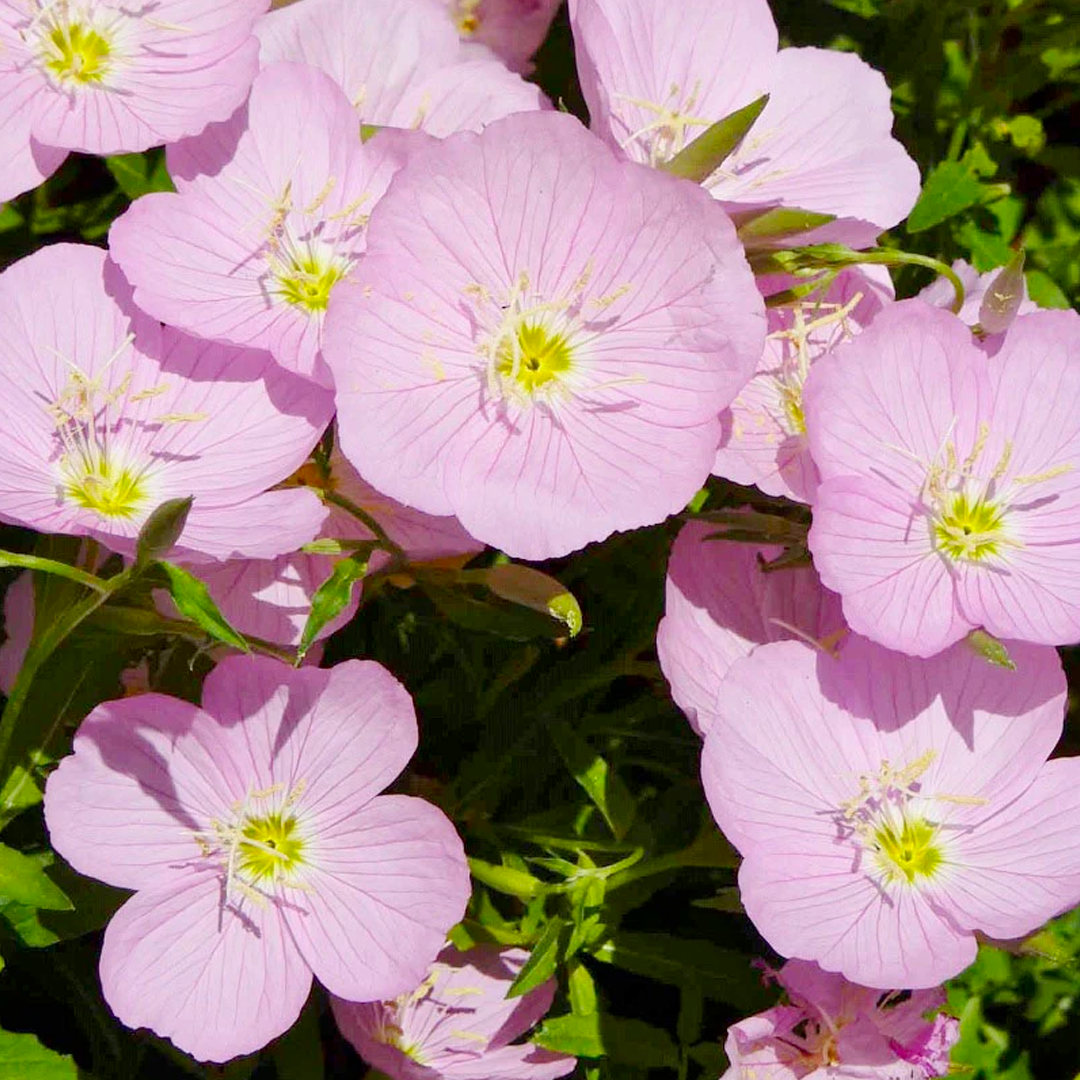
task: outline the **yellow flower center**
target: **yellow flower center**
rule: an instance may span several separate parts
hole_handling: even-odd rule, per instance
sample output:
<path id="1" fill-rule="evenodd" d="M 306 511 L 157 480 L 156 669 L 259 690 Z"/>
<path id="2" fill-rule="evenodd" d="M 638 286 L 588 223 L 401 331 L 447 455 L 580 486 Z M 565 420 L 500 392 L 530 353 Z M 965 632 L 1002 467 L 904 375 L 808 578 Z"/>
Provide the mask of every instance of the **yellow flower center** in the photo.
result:
<path id="1" fill-rule="evenodd" d="M 145 486 L 140 475 L 126 468 L 116 468 L 103 455 L 90 467 L 81 472 L 71 470 L 69 464 L 66 470 L 70 478 L 65 488 L 66 495 L 80 506 L 97 512 L 106 517 L 121 518 L 131 518 L 144 507 L 146 500 Z"/>
<path id="2" fill-rule="evenodd" d="M 572 356 L 569 346 L 564 336 L 535 323 L 523 322 L 500 343 L 496 370 L 500 375 L 514 380 L 524 390 L 531 393 L 560 374 L 570 369 Z"/>
<path id="3" fill-rule="evenodd" d="M 304 842 L 297 834 L 297 822 L 294 816 L 283 816 L 279 813 L 271 813 L 263 817 L 249 818 L 241 831 L 242 837 L 239 846 L 239 868 L 246 879 L 254 883 L 266 880 L 276 880 L 292 872 L 303 863 Z"/>
<path id="4" fill-rule="evenodd" d="M 44 65 L 60 83 L 73 83 L 81 85 L 100 83 L 108 73 L 112 48 L 109 40 L 95 29 L 82 22 L 70 21 L 52 26 L 43 40 L 43 57 Z"/>
<path id="5" fill-rule="evenodd" d="M 478 31 L 481 22 L 479 11 L 481 0 L 458 0 L 454 17 L 454 22 L 459 34 L 464 37 L 471 37 Z"/>
<path id="6" fill-rule="evenodd" d="M 933 527 L 938 549 L 951 559 L 976 561 L 999 554 L 1001 542 L 1004 538 L 1004 514 L 1001 508 L 986 500 L 970 497 L 962 492 L 953 495 L 942 511 L 936 517 Z"/>
<path id="7" fill-rule="evenodd" d="M 880 865 L 887 878 L 895 880 L 903 877 L 909 883 L 914 883 L 918 877 L 931 877 L 943 860 L 942 851 L 936 843 L 938 827 L 922 819 L 910 820 L 905 818 L 899 826 L 892 823 L 884 823 L 874 831 L 871 844 L 878 856 Z"/>
<path id="8" fill-rule="evenodd" d="M 301 307 L 311 313 L 326 311 L 333 286 L 345 275 L 346 267 L 338 261 L 321 259 L 316 255 L 291 257 L 276 272 L 280 295 L 288 303 Z"/>

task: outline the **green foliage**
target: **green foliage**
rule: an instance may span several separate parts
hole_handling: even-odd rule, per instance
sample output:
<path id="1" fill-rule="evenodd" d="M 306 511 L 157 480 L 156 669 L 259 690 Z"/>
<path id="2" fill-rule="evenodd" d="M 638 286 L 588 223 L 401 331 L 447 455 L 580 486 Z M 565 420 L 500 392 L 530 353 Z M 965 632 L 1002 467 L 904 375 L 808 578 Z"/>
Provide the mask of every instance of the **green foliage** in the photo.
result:
<path id="1" fill-rule="evenodd" d="M 58 1054 L 44 1046 L 32 1034 L 16 1034 L 0 1030 L 0 1080 L 77 1080 L 79 1073 L 71 1057 Z"/>

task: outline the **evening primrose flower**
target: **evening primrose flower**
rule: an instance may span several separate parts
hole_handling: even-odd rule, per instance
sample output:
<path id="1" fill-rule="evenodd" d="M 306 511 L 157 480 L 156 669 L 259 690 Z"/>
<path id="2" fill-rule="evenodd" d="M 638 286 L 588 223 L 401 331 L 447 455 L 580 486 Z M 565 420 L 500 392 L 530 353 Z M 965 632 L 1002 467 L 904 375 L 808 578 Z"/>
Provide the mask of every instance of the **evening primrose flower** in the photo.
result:
<path id="1" fill-rule="evenodd" d="M 69 149 L 103 155 L 139 151 L 202 131 L 208 123 L 225 119 L 244 101 L 257 70 L 258 43 L 251 33 L 255 22 L 268 6 L 267 0 L 161 0 L 149 5 L 123 5 L 107 0 L 0 0 L 0 160 L 4 161 L 0 201 L 34 185 L 57 168 Z"/>
<path id="2" fill-rule="evenodd" d="M 266 16 L 256 30 L 262 43 L 261 62 L 265 65 L 282 60 L 303 62 L 323 70 L 340 85 L 364 125 L 418 130 L 439 138 L 461 130 L 479 130 L 490 121 L 511 114 L 551 107 L 541 90 L 512 72 L 483 46 L 464 46 L 445 16 L 444 0 L 365 0 L 359 10 L 355 0 L 307 0 Z M 493 21 L 476 14 L 477 27 L 471 36 L 482 37 Z M 484 15 L 493 1 L 485 0 Z"/>
<path id="3" fill-rule="evenodd" d="M 130 1028 L 148 1027 L 200 1060 L 222 1061 L 260 1048 L 293 1024 L 309 995 L 313 973 L 330 992 L 354 1001 L 383 1000 L 410 991 L 422 980 L 468 900 L 469 876 L 461 842 L 447 817 L 420 798 L 378 794 L 398 775 L 417 747 L 417 727 L 411 700 L 402 686 L 378 663 L 349 660 L 329 670 L 291 667 L 265 657 L 240 656 L 224 659 L 205 680 L 201 708 L 157 693 L 103 703 L 81 724 L 69 755 L 46 782 L 45 814 L 52 844 L 76 870 L 118 887 L 136 890 L 107 926 L 99 963 L 103 994 L 117 1017 Z"/>
<path id="4" fill-rule="evenodd" d="M 910 992 L 872 990 L 850 982 L 811 963 L 793 959 L 773 974 L 788 1001 L 729 1027 L 725 1050 L 731 1065 L 721 1080 L 898 1080 L 929 1080 L 949 1073 L 949 1052 L 960 1036 L 959 1022 L 941 1011 L 946 1001 L 944 990 L 937 988 Z"/>
<path id="5" fill-rule="evenodd" d="M 1080 316 L 1073 312 L 1044 311 L 1018 316 L 1004 335 L 993 338 L 993 356 L 982 349 L 959 318 L 916 299 L 896 304 L 880 314 L 867 330 L 814 365 L 803 396 L 810 451 L 821 475 L 808 542 L 823 582 L 843 597 L 845 616 L 852 629 L 886 645 L 919 656 L 932 655 L 979 626 L 998 637 L 1060 645 L 1080 640 L 1080 421 L 1073 404 L 1080 395 Z"/>
<path id="6" fill-rule="evenodd" d="M 110 251 L 135 289 L 135 302 L 151 315 L 200 337 L 268 350 L 282 366 L 325 383 L 329 379 L 320 354 L 323 322 L 331 292 L 350 274 L 363 247 L 367 218 L 397 167 L 397 143 L 382 138 L 361 144 L 357 116 L 340 88 L 327 75 L 304 64 L 282 63 L 265 68 L 255 80 L 247 106 L 229 121 L 175 148 L 169 162 L 176 165 L 178 192 L 154 193 L 139 199 L 111 226 Z"/>
<path id="7" fill-rule="evenodd" d="M 877 266 L 844 270 L 824 292 L 769 310 L 766 345 L 756 372 L 722 416 L 723 434 L 712 472 L 742 484 L 754 484 L 766 493 L 812 504 L 819 477 L 808 448 L 801 392 L 814 362 L 857 333 L 892 299 L 893 291 L 888 271 Z"/>
<path id="8" fill-rule="evenodd" d="M 32 529 L 94 537 L 120 553 L 131 554 L 138 531 L 154 509 L 168 499 L 195 496 L 179 545 L 191 558 L 272 557 L 311 540 L 326 514 L 310 491 L 267 491 L 301 465 L 332 416 L 330 394 L 276 366 L 266 353 L 200 342 L 162 326 L 133 307 L 130 288 L 103 250 L 85 245 L 58 244 L 43 249 L 10 266 L 0 277 L 0 393 L 6 405 L 4 430 L 0 439 L 0 514 Z"/>
<path id="9" fill-rule="evenodd" d="M 770 100 L 740 144 L 703 183 L 730 211 L 791 206 L 848 219 L 843 232 L 834 230 L 829 237 L 860 246 L 905 217 L 919 195 L 918 168 L 892 135 L 890 92 L 882 76 L 853 54 L 815 48 L 778 48 L 777 30 L 766 0 L 685 0 L 677 5 L 646 0 L 570 0 L 570 10 L 580 79 L 594 132 L 633 160 L 656 167 L 671 159 L 711 125 L 768 93 Z"/>
<path id="10" fill-rule="evenodd" d="M 514 556 L 541 559 L 566 553 L 618 530 L 656 523 L 685 506 L 708 476 L 720 434 L 719 414 L 751 375 L 764 341 L 764 308 L 727 215 L 703 191 L 616 157 L 573 118 L 559 113 L 529 113 L 491 123 L 481 134 L 460 133 L 415 153 L 373 213 L 365 258 L 330 302 L 325 352 L 336 382 L 341 448 L 365 480 L 391 497 L 432 515 L 455 515 L 470 534 Z"/>
<path id="11" fill-rule="evenodd" d="M 539 1021 L 550 1008 L 556 987 L 553 978 L 520 997 L 507 998 L 505 994 L 529 956 L 527 950 L 479 945 L 464 953 L 450 946 L 442 951 L 422 982 L 410 992 L 388 1001 L 359 1004 L 334 998 L 331 1003 L 340 1030 L 369 1064 L 395 1080 L 552 1080 L 573 1071 L 576 1058 L 514 1041 Z"/>
<path id="12" fill-rule="evenodd" d="M 544 41 L 559 6 L 560 0 L 439 0 L 449 11 L 453 25 L 463 40 L 487 46 L 499 56 L 515 71 L 528 71 L 530 59 Z"/>
<path id="13" fill-rule="evenodd" d="M 1080 900 L 1080 758 L 1047 759 L 1062 733 L 1066 688 L 1060 660 L 1054 648 L 1009 642 L 1016 671 L 993 667 L 963 644 L 927 661 L 888 651 L 862 637 L 848 636 L 835 657 L 800 641 L 766 643 L 733 665 L 718 689 L 715 718 L 706 733 L 702 764 L 703 783 L 714 818 L 743 856 L 738 882 L 745 911 L 771 946 L 783 956 L 808 960 L 869 988 L 930 988 L 959 973 L 975 959 L 978 933 L 1002 940 L 1020 938 Z"/>
<path id="14" fill-rule="evenodd" d="M 788 568 L 778 572 L 764 572 L 761 564 L 782 554 L 781 547 L 711 539 L 718 527 L 705 521 L 690 521 L 683 527 L 671 548 L 665 587 L 665 612 L 657 630 L 657 650 L 661 667 L 670 685 L 672 696 L 696 732 L 703 734 L 713 722 L 717 688 L 734 662 L 750 653 L 758 644 L 791 638 L 819 641 L 823 649 L 833 647 L 845 629 L 838 596 L 825 589 L 811 567 Z"/>

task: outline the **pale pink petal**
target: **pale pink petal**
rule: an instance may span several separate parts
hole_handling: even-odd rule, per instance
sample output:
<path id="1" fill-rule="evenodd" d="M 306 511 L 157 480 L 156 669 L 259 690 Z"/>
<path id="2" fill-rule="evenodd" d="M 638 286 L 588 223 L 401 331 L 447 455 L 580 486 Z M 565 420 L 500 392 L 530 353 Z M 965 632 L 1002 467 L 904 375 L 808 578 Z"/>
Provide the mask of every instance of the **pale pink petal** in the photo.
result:
<path id="1" fill-rule="evenodd" d="M 1080 902 L 1080 757 L 1049 761 L 1022 795 L 969 833 L 960 832 L 955 841 L 955 865 L 951 869 L 947 894 L 939 901 L 953 920 L 962 926 L 980 930 L 991 937 L 1007 940 L 1023 937 L 1049 919 Z"/>
<path id="2" fill-rule="evenodd" d="M 308 0 L 273 13 L 259 24 L 263 65 L 282 60 L 302 61 L 324 71 L 341 86 L 363 124 L 413 128 L 441 137 L 460 130 L 479 130 L 489 122 L 509 114 L 549 107 L 540 89 L 513 73 L 483 48 L 463 49 L 440 0 L 366 0 L 362 19 L 356 18 L 352 0 Z"/>
<path id="3" fill-rule="evenodd" d="M 419 984 L 445 940 L 446 933 L 462 917 L 471 890 L 461 840 L 446 815 L 424 801 L 404 796 L 382 796 L 363 806 L 350 791 L 345 809 L 335 804 L 320 806 L 317 845 L 306 881 L 308 889 L 282 913 L 302 953 L 321 983 L 332 993 L 350 1000 L 380 1000 L 409 992 Z"/>
<path id="4" fill-rule="evenodd" d="M 817 492 L 809 545 L 823 583 L 842 596 L 844 617 L 855 632 L 915 656 L 931 656 L 963 637 L 976 625 L 956 605 L 953 571 L 934 547 L 925 514 L 896 487 L 859 476 L 842 476 L 823 482 Z"/>
<path id="5" fill-rule="evenodd" d="M 217 873 L 190 874 L 167 886 L 148 889 L 133 896 L 116 912 L 106 930 L 100 961 L 102 991 L 113 1013 L 129 1028 L 147 1027 L 198 1060 L 220 1062 L 257 1050 L 289 1028 L 297 1019 L 311 988 L 311 972 L 301 958 L 275 907 L 247 905 L 242 913 L 223 901 L 224 881 Z"/>
<path id="6" fill-rule="evenodd" d="M 31 138 L 31 123 L 34 95 L 38 88 L 37 80 L 31 75 L 19 75 L 6 71 L 0 58 L 0 161 L 4 162 L 0 176 L 0 204 L 40 184 L 57 169 L 67 156 L 67 150 L 44 145 Z M 6 35 L 0 24 L 0 57 L 2 56 Z"/>
<path id="7" fill-rule="evenodd" d="M 789 849 L 745 860 L 739 871 L 740 894 L 748 915 L 769 944 L 782 955 L 816 960 L 826 971 L 838 971 L 854 982 L 883 989 L 932 987 L 959 973 L 973 961 L 978 947 L 973 934 L 960 929 L 940 915 L 915 890 L 901 890 L 887 901 L 873 881 L 852 873 L 850 850 L 805 852 L 796 836 Z"/>
<path id="8" fill-rule="evenodd" d="M 570 9 L 579 75 L 594 131 L 614 146 L 622 148 L 634 160 L 653 165 L 669 158 L 711 124 L 767 93 L 777 47 L 777 29 L 765 0 L 733 0 L 720 4 L 704 0 L 691 0 L 677 6 L 641 0 L 571 0 Z M 665 108 L 697 121 L 678 139 L 657 125 Z"/>
<path id="9" fill-rule="evenodd" d="M 780 549 L 709 538 L 718 528 L 706 522 L 691 522 L 684 526 L 672 547 L 665 590 L 665 614 L 657 630 L 657 649 L 662 669 L 671 686 L 672 695 L 699 734 L 709 727 L 715 712 L 716 692 L 732 663 L 762 643 L 796 636 L 797 631 L 813 639 L 826 639 L 844 626 L 838 597 L 823 588 L 814 571 L 803 567 L 774 573 L 763 573 L 760 562 L 780 555 Z"/>
<path id="10" fill-rule="evenodd" d="M 512 70 L 526 72 L 530 69 L 529 60 L 542 43 L 560 5 L 560 0 L 442 0 L 450 9 L 451 16 L 464 40 L 492 49 Z"/>
<path id="11" fill-rule="evenodd" d="M 327 517 L 326 507 L 314 493 L 306 489 L 289 488 L 269 491 L 231 505 L 202 508 L 197 498 L 172 557 L 184 562 L 221 562 L 234 559 L 271 559 L 295 551 L 318 535 Z"/>
<path id="12" fill-rule="evenodd" d="M 64 758 L 48 779 L 45 796 L 46 821 L 52 844 L 76 870 L 121 887 L 138 888 L 189 876 L 192 867 L 202 861 L 211 820 L 244 792 L 244 782 L 226 752 L 227 746 L 215 721 L 193 705 L 159 694 L 145 694 L 100 704 L 82 723 L 73 744 L 74 754 Z"/>
<path id="13" fill-rule="evenodd" d="M 920 195 L 919 168 L 890 133 L 892 118 L 890 91 L 882 76 L 854 54 L 814 48 L 781 49 L 769 76 L 770 100 L 744 140 L 706 184 L 715 197 L 730 205 L 785 205 L 872 223 L 879 231 L 895 224 L 906 215 Z"/>

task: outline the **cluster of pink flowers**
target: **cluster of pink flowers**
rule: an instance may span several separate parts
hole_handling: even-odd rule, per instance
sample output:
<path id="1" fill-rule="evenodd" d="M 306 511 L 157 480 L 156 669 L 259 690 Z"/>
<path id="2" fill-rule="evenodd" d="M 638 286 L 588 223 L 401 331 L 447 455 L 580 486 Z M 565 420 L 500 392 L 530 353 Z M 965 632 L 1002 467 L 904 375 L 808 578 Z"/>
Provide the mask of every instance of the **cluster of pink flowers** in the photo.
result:
<path id="1" fill-rule="evenodd" d="M 744 858 L 738 878 L 747 915 L 787 963 L 776 976 L 789 1001 L 730 1029 L 731 1076 L 928 1078 L 944 1071 L 956 1031 L 937 986 L 972 962 L 977 938 L 1017 939 L 1080 900 L 1080 761 L 1049 758 L 1061 733 L 1066 685 L 1054 646 L 1080 641 L 1080 320 L 1074 312 L 983 313 L 995 286 L 960 267 L 976 298 L 953 315 L 938 288 L 900 302 L 881 267 L 851 267 L 767 314 L 763 294 L 783 286 L 755 281 L 738 228 L 778 207 L 832 218 L 797 240 L 867 245 L 906 215 L 918 195 L 918 170 L 891 133 L 889 88 L 856 56 L 811 48 L 782 48 L 765 0 L 570 0 L 570 18 L 592 129 L 554 108 L 523 75 L 555 12 L 549 0 L 363 0 L 303 0 L 269 13 L 267 0 L 162 0 L 136 9 L 107 0 L 0 0 L 0 199 L 38 184 L 71 150 L 108 155 L 164 145 L 176 190 L 139 197 L 112 227 L 107 248 L 56 244 L 0 274 L 0 516 L 29 528 L 90 538 L 128 558 L 150 513 L 168 498 L 195 496 L 172 559 L 195 569 L 237 629 L 285 647 L 299 643 L 315 591 L 333 569 L 332 546 L 380 539 L 341 505 L 360 508 L 408 561 L 469 557 L 490 545 L 515 558 L 548 559 L 682 511 L 713 474 L 809 506 L 811 567 L 765 569 L 782 549 L 714 538 L 707 522 L 688 522 L 674 544 L 657 647 L 675 699 L 703 739 L 702 783 L 717 823 Z M 514 1041 L 549 1009 L 553 986 L 505 998 L 524 953 L 446 948 L 470 894 L 463 845 L 443 812 L 416 798 L 381 794 L 411 759 L 419 734 L 409 694 L 371 661 L 295 669 L 275 660 L 230 656 L 205 681 L 201 707 L 155 694 L 106 703 L 91 712 L 46 788 L 46 819 L 55 848 L 78 870 L 135 893 L 109 923 L 100 964 L 105 998 L 124 1024 L 149 1027 L 200 1059 L 222 1061 L 264 1045 L 296 1020 L 315 977 L 331 992 L 340 1028 L 372 1064 L 393 1077 L 558 1078 L 574 1060 Z M 697 184 L 664 168 L 711 125 L 767 94 L 767 105 L 727 157 Z M 1002 638 L 1015 670 L 992 667 L 962 641 L 974 629 Z M 336 417 L 334 449 L 315 476 L 310 455 Z"/>

